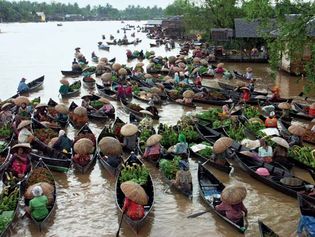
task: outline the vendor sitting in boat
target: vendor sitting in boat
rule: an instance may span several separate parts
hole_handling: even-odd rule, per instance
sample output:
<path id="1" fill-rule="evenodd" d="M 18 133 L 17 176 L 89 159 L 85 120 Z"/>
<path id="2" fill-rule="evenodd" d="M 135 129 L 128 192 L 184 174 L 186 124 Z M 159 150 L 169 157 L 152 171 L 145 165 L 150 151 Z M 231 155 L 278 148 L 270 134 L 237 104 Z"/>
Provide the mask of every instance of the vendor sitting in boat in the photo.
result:
<path id="1" fill-rule="evenodd" d="M 241 97 L 241 102 L 246 103 L 250 100 L 251 96 L 251 95 L 250 91 L 248 87 L 241 87 L 240 90 L 242 90 Z"/>
<path id="2" fill-rule="evenodd" d="M 180 155 L 184 158 L 187 158 L 188 147 L 188 143 L 186 142 L 186 138 L 184 134 L 182 133 L 180 133 L 178 137 L 178 142 L 175 146 L 174 153 L 178 155 Z"/>
<path id="3" fill-rule="evenodd" d="M 144 205 L 146 205 L 147 204 L 149 199 L 144 189 L 138 184 L 132 181 L 128 181 L 121 184 L 120 187 L 122 191 L 125 196 L 124 204 L 122 210 L 123 213 L 126 213 L 129 218 L 135 221 L 137 220 L 141 220 L 144 216 L 145 214 L 144 209 Z"/>
<path id="4" fill-rule="evenodd" d="M 17 93 L 21 94 L 22 93 L 27 93 L 29 90 L 29 88 L 25 81 L 27 80 L 24 78 L 22 78 L 18 86 Z"/>
<path id="5" fill-rule="evenodd" d="M 72 71 L 80 71 L 78 72 L 82 71 L 81 67 L 80 66 L 76 60 L 76 58 L 74 58 L 74 61 L 72 63 Z"/>
<path id="6" fill-rule="evenodd" d="M 30 200 L 29 205 L 29 210 L 31 215 L 36 221 L 40 221 L 45 219 L 49 213 L 48 206 L 48 199 L 46 195 L 43 195 L 43 191 L 40 185 L 36 186 L 32 189 L 33 198 Z"/>
<path id="7" fill-rule="evenodd" d="M 176 187 L 189 196 L 191 195 L 192 191 L 192 178 L 191 173 L 189 170 L 189 165 L 188 161 L 182 160 L 180 160 L 179 163 L 179 169 L 176 173 L 176 177 L 174 181 L 173 179 L 172 182 Z"/>
<path id="8" fill-rule="evenodd" d="M 258 150 L 258 156 L 266 163 L 270 163 L 272 162 L 273 152 L 272 147 L 268 145 L 264 139 L 261 139 L 260 142 L 260 146 Z"/>
<path id="9" fill-rule="evenodd" d="M 72 91 L 71 86 L 70 88 L 68 80 L 64 79 L 63 79 L 61 80 L 60 81 L 61 85 L 62 84 L 59 89 L 59 93 L 62 95 L 68 94 L 68 93 Z"/>
<path id="10" fill-rule="evenodd" d="M 60 130 L 59 133 L 58 139 L 57 140 L 54 144 L 52 148 L 57 150 L 61 152 L 67 153 L 71 153 L 71 150 L 73 145 L 73 141 L 67 137 L 67 136 L 64 130 Z"/>
<path id="11" fill-rule="evenodd" d="M 280 95 L 280 88 L 277 86 L 276 86 L 271 90 L 272 94 L 272 95 L 269 99 L 269 101 L 277 101 L 281 98 Z"/>
<path id="12" fill-rule="evenodd" d="M 125 100 L 126 98 L 125 92 L 124 88 L 122 84 L 120 84 L 118 85 L 117 94 L 117 98 L 118 102 L 120 100 Z"/>
<path id="13" fill-rule="evenodd" d="M 315 217 L 310 215 L 304 215 L 302 214 L 299 221 L 297 232 L 297 236 L 300 237 L 308 237 L 315 236 Z"/>
<path id="14" fill-rule="evenodd" d="M 121 156 L 122 151 L 122 147 L 119 141 L 119 140 L 116 139 L 112 137 L 103 137 L 100 141 L 99 143 L 99 147 L 102 155 L 104 155 L 105 156 L 99 158 L 102 159 L 107 162 L 110 166 L 114 168 L 118 168 L 123 161 L 122 157 Z"/>
<path id="15" fill-rule="evenodd" d="M 13 154 L 10 167 L 10 171 L 12 172 L 14 176 L 20 179 L 22 179 L 30 169 L 30 161 L 28 156 L 32 149 L 29 143 L 21 143 L 12 147 L 12 154 Z"/>
<path id="16" fill-rule="evenodd" d="M 215 142 L 213 146 L 213 155 L 211 156 L 211 160 L 218 164 L 224 165 L 228 162 L 227 161 L 226 159 L 231 157 L 234 156 L 234 152 L 230 154 L 229 155 L 228 148 L 232 146 L 233 141 L 231 138 L 227 137 L 222 137 Z"/>
<path id="17" fill-rule="evenodd" d="M 291 135 L 288 139 L 289 146 L 291 147 L 295 145 L 299 146 L 303 146 L 303 136 L 305 135 L 306 129 L 299 125 L 291 125 L 288 129 L 288 130 Z"/>
<path id="18" fill-rule="evenodd" d="M 18 142 L 21 143 L 31 143 L 33 141 L 34 137 L 34 136 L 31 131 L 31 124 L 32 124 L 31 120 L 22 120 L 19 124 L 17 128 L 18 132 Z"/>
<path id="19" fill-rule="evenodd" d="M 124 148 L 130 151 L 136 151 L 137 149 L 138 128 L 136 125 L 132 124 L 125 124 L 125 125 L 121 127 L 120 134 L 124 137 L 123 140 L 123 144 L 122 144 Z"/>
<path id="20" fill-rule="evenodd" d="M 265 123 L 265 127 L 268 128 L 277 128 L 277 123 L 278 121 L 275 115 L 275 112 L 273 111 L 271 111 L 269 116 L 270 117 L 266 118 Z"/>
<path id="21" fill-rule="evenodd" d="M 246 72 L 244 76 L 247 80 L 252 80 L 253 78 L 253 71 L 251 67 L 247 67 L 246 70 Z"/>
<path id="22" fill-rule="evenodd" d="M 2 124 L 6 124 L 11 122 L 13 118 L 13 114 L 10 109 L 10 108 L 12 104 L 10 103 L 6 103 L 2 105 L 0 115 L 0 123 Z"/>
<path id="23" fill-rule="evenodd" d="M 247 87 L 248 87 L 248 88 L 251 94 L 252 93 L 253 93 L 255 89 L 255 85 L 256 79 L 252 78 L 251 80 L 250 78 L 250 82 Z"/>
<path id="24" fill-rule="evenodd" d="M 222 202 L 220 204 L 215 206 L 215 209 L 222 214 L 227 217 L 227 218 L 240 226 L 244 226 L 243 218 L 244 216 L 246 217 L 248 212 L 246 208 L 243 203 L 243 201 L 245 198 L 247 193 L 246 188 L 240 185 L 233 185 L 225 187 L 221 194 L 221 200 Z"/>
<path id="25" fill-rule="evenodd" d="M 39 103 L 41 104 L 36 105 L 34 114 L 33 115 L 36 120 L 41 121 L 48 121 L 49 119 L 47 115 L 47 109 L 48 105 L 44 103 Z"/>
<path id="26" fill-rule="evenodd" d="M 155 135 L 150 136 L 146 142 L 146 147 L 145 151 L 142 158 L 150 160 L 154 162 L 157 162 L 159 159 L 163 149 L 160 143 L 162 136 L 157 134 L 153 134 Z"/>

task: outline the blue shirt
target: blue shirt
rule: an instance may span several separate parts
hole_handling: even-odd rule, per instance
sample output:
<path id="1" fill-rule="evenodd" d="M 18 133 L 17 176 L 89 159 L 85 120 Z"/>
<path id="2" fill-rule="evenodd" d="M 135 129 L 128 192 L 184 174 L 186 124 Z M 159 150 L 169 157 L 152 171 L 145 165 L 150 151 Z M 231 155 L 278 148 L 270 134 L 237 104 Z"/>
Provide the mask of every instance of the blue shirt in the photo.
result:
<path id="1" fill-rule="evenodd" d="M 28 85 L 23 81 L 21 81 L 18 86 L 18 93 L 20 93 L 27 92 L 29 89 Z"/>
<path id="2" fill-rule="evenodd" d="M 302 233 L 304 229 L 308 234 L 310 235 L 308 236 L 315 236 L 315 217 L 309 216 L 307 216 L 301 215 L 297 231 L 297 233 Z"/>

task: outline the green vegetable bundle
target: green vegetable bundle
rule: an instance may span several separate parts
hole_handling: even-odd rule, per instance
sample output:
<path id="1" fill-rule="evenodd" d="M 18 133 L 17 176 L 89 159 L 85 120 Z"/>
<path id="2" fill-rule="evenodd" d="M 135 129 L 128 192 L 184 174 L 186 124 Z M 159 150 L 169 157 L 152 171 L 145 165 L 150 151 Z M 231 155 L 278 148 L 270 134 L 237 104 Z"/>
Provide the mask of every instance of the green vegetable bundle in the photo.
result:
<path id="1" fill-rule="evenodd" d="M 19 189 L 17 188 L 15 188 L 12 192 L 8 193 L 8 189 L 6 188 L 4 188 L 1 194 L 0 207 L 0 214 L 1 212 L 0 219 L 0 234 L 4 231 L 8 224 L 12 221 L 14 216 L 14 212 L 16 208 L 18 203 Z"/>
<path id="2" fill-rule="evenodd" d="M 99 109 L 104 105 L 101 101 L 95 100 L 96 101 L 91 101 L 90 104 L 94 109 L 98 110 Z"/>
<path id="3" fill-rule="evenodd" d="M 249 118 L 259 117 L 260 113 L 258 109 L 259 108 L 257 108 L 253 106 L 246 106 L 245 108 L 244 106 L 243 112 L 246 118 L 251 119 Z"/>
<path id="4" fill-rule="evenodd" d="M 70 87 L 72 90 L 76 90 L 80 89 L 81 85 L 78 83 L 72 83 L 74 84 L 70 85 Z"/>
<path id="5" fill-rule="evenodd" d="M 202 65 L 199 69 L 199 74 L 201 75 L 205 73 L 207 73 L 208 69 L 207 67 L 203 66 Z"/>
<path id="6" fill-rule="evenodd" d="M 8 124 L 4 124 L 4 125 L 0 127 L 0 138 L 7 138 L 11 136 L 13 131 L 10 125 Z"/>
<path id="7" fill-rule="evenodd" d="M 164 124 L 164 129 L 161 134 L 162 136 L 161 142 L 160 142 L 162 146 L 164 146 L 166 149 L 173 145 L 177 144 L 178 139 L 178 135 L 176 131 L 172 127 L 165 125 Z"/>
<path id="8" fill-rule="evenodd" d="M 229 119 L 224 119 L 226 120 L 215 120 L 212 124 L 212 128 L 216 129 L 214 128 L 225 127 L 232 126 L 233 124 L 233 120 Z"/>
<path id="9" fill-rule="evenodd" d="M 289 149 L 289 156 L 298 161 L 312 168 L 315 168 L 315 149 L 310 148 L 312 147 L 306 146 L 301 147 L 299 146 L 295 145 Z"/>
<path id="10" fill-rule="evenodd" d="M 261 123 L 253 122 L 251 123 L 249 122 L 245 124 L 246 128 L 254 134 L 259 138 L 261 138 L 265 136 L 266 134 L 263 132 L 259 130 L 261 130 L 265 128 L 265 125 Z"/>
<path id="11" fill-rule="evenodd" d="M 191 142 L 195 142 L 199 139 L 199 135 L 197 131 L 196 132 L 193 126 L 188 126 L 184 128 L 180 131 L 185 135 L 186 139 L 186 140 L 189 144 Z"/>
<path id="12" fill-rule="evenodd" d="M 139 185 L 143 185 L 147 183 L 149 175 L 149 173 L 148 169 L 144 166 L 138 164 L 134 164 L 131 166 L 128 165 L 123 167 L 121 171 L 120 182 L 131 181 L 132 181 L 139 184 Z"/>
<path id="13" fill-rule="evenodd" d="M 241 141 L 245 138 L 246 138 L 246 136 L 244 132 L 244 128 L 242 126 L 238 125 L 235 125 L 227 127 L 226 131 L 229 137 L 236 141 L 240 142 Z"/>
<path id="14" fill-rule="evenodd" d="M 176 173 L 179 169 L 179 164 L 180 158 L 179 156 L 175 156 L 173 160 L 169 160 L 163 159 L 160 160 L 159 165 L 161 171 L 166 178 L 170 180 L 175 179 L 176 175 Z"/>
<path id="15" fill-rule="evenodd" d="M 196 117 L 199 119 L 205 120 L 211 122 L 212 122 L 216 121 L 219 117 L 219 113 L 222 113 L 222 110 L 217 108 L 212 108 L 207 111 L 202 112 L 197 114 Z"/>

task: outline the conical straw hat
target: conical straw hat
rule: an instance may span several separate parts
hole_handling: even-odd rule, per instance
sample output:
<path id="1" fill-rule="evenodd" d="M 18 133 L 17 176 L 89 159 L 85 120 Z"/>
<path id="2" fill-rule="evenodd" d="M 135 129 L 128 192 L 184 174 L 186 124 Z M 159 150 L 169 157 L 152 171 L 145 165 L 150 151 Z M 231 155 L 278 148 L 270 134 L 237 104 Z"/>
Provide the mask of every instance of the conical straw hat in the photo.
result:
<path id="1" fill-rule="evenodd" d="M 306 129 L 299 125 L 291 125 L 288 129 L 289 132 L 294 135 L 299 136 L 304 136 L 304 135 L 306 131 Z"/>
<path id="2" fill-rule="evenodd" d="M 92 141 L 90 139 L 86 138 L 82 138 L 75 142 L 75 143 L 73 147 L 75 152 L 81 155 L 85 155 L 93 153 L 94 149 L 94 145 Z"/>
<path id="3" fill-rule="evenodd" d="M 18 129 L 19 130 L 23 128 L 32 124 L 32 121 L 30 120 L 22 120 L 18 126 L 17 130 Z"/>
<path id="4" fill-rule="evenodd" d="M 120 155 L 122 152 L 122 147 L 119 141 L 116 139 L 112 137 L 103 137 L 99 143 L 99 147 L 101 151 L 104 155 L 115 156 Z"/>
<path id="5" fill-rule="evenodd" d="M 221 200 L 228 204 L 233 205 L 241 203 L 245 198 L 247 194 L 246 188 L 243 186 L 239 184 L 235 184 L 237 185 L 232 185 L 225 187 L 221 194 Z"/>
<path id="6" fill-rule="evenodd" d="M 122 126 L 120 133 L 124 136 L 131 136 L 137 133 L 138 131 L 138 127 L 136 125 L 132 124 L 124 124 L 126 125 Z"/>
<path id="7" fill-rule="evenodd" d="M 162 138 L 162 136 L 158 134 L 155 134 L 151 136 L 147 139 L 146 144 L 146 146 L 152 146 L 160 142 Z"/>
<path id="8" fill-rule="evenodd" d="M 144 189 L 138 184 L 132 181 L 129 181 L 122 183 L 120 187 L 125 196 L 138 204 L 142 205 L 146 205 L 148 202 L 148 197 Z"/>
<path id="9" fill-rule="evenodd" d="M 27 97 L 23 96 L 20 96 L 16 98 L 12 101 L 18 106 L 21 106 L 24 102 L 27 106 L 30 102 L 29 99 Z"/>
<path id="10" fill-rule="evenodd" d="M 273 137 L 271 140 L 277 144 L 285 148 L 289 149 L 289 145 L 287 141 L 284 139 L 280 137 Z"/>
<path id="11" fill-rule="evenodd" d="M 213 148 L 214 153 L 218 154 L 223 152 L 227 150 L 232 144 L 233 143 L 233 139 L 232 139 L 228 137 L 223 137 L 219 139 L 214 143 Z"/>
<path id="12" fill-rule="evenodd" d="M 59 104 L 55 106 L 55 110 L 59 113 L 63 114 L 67 114 L 69 111 L 68 107 L 64 104 Z"/>

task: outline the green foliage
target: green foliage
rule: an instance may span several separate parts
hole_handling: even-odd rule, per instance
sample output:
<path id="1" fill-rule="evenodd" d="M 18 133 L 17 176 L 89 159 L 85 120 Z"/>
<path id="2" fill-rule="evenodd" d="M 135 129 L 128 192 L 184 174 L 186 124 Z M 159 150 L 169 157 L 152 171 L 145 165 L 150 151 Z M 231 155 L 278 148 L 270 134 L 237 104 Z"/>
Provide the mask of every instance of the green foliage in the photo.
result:
<path id="1" fill-rule="evenodd" d="M 140 138 L 140 142 L 144 142 L 145 143 L 150 136 L 153 135 L 152 132 L 152 130 L 150 129 L 143 128 L 141 131 Z"/>
<path id="2" fill-rule="evenodd" d="M 197 131 L 196 132 L 193 126 L 188 126 L 184 128 L 181 130 L 181 134 L 182 133 L 185 135 L 186 139 L 186 140 L 188 143 L 196 141 L 199 139 L 199 135 Z"/>
<path id="3" fill-rule="evenodd" d="M 123 168 L 121 171 L 120 182 L 131 181 L 132 181 L 139 184 L 139 185 L 143 185 L 147 183 L 149 175 L 149 173 L 148 169 L 144 166 L 138 164 L 134 164 L 131 166 L 128 165 L 124 167 Z"/>
<path id="4" fill-rule="evenodd" d="M 159 165 L 161 171 L 166 178 L 172 180 L 170 179 L 175 179 L 176 175 L 176 173 L 179 169 L 179 162 L 181 158 L 179 156 L 175 156 L 173 160 L 169 160 L 163 159 L 160 160 Z"/>
<path id="5" fill-rule="evenodd" d="M 227 127 L 226 131 L 229 137 L 236 141 L 240 142 L 241 141 L 245 138 L 246 138 L 246 137 L 244 133 L 244 128 L 242 126 L 238 125 L 234 125 Z"/>
<path id="6" fill-rule="evenodd" d="M 165 124 L 164 125 L 164 131 L 161 133 L 162 137 L 161 142 L 160 142 L 162 146 L 164 146 L 166 149 L 176 144 L 178 140 L 178 135 L 177 133 L 172 127 Z"/>
<path id="7" fill-rule="evenodd" d="M 104 105 L 101 101 L 95 100 L 96 101 L 91 101 L 90 104 L 93 108 L 98 110 L 99 109 Z"/>
<path id="8" fill-rule="evenodd" d="M 243 112 L 246 118 L 251 119 L 249 118 L 259 117 L 260 113 L 258 109 L 259 108 L 257 108 L 253 106 L 246 106 L 245 108 L 244 106 Z"/>
<path id="9" fill-rule="evenodd" d="M 218 128 L 223 126 L 224 127 L 231 126 L 233 123 L 234 122 L 230 119 L 225 119 L 223 120 L 215 120 L 212 125 L 212 128 Z"/>
<path id="10" fill-rule="evenodd" d="M 208 122 L 213 122 L 217 120 L 219 116 L 219 113 L 222 113 L 222 110 L 217 108 L 212 108 L 207 111 L 201 112 L 196 115 L 197 118 L 200 119 L 210 121 Z"/>
<path id="11" fill-rule="evenodd" d="M 311 147 L 307 146 L 300 147 L 295 145 L 289 149 L 289 156 L 298 161 L 312 168 L 315 168 L 315 160 L 314 153 L 315 153 Z"/>
<path id="12" fill-rule="evenodd" d="M 266 135 L 265 133 L 260 131 L 261 130 L 265 128 L 265 125 L 261 123 L 257 122 L 253 122 L 249 123 L 250 122 L 246 123 L 245 127 L 249 130 L 259 138 L 261 138 L 265 136 Z"/>
<path id="13" fill-rule="evenodd" d="M 11 126 L 8 124 L 4 124 L 4 125 L 0 127 L 0 137 L 2 138 L 6 138 L 10 136 L 11 136 L 12 132 L 13 132 Z"/>

